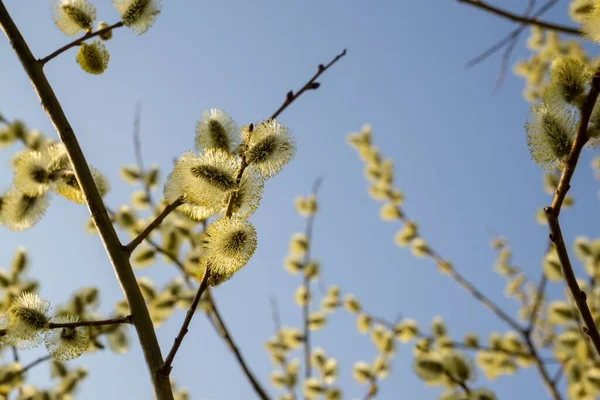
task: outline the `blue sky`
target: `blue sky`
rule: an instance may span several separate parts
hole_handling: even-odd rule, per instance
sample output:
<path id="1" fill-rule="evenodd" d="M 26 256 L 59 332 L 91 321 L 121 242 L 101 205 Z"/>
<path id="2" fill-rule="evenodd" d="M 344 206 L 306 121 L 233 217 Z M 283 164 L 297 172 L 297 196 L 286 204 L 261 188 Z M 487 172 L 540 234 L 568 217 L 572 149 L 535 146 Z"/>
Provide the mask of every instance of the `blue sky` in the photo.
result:
<path id="1" fill-rule="evenodd" d="M 135 163 L 131 137 L 135 103 L 142 102 L 142 136 L 146 163 L 157 162 L 166 174 L 173 158 L 193 147 L 194 127 L 203 110 L 215 107 L 226 110 L 240 125 L 268 117 L 281 103 L 287 91 L 299 88 L 317 68 L 346 47 L 349 55 L 322 77 L 320 90 L 306 94 L 279 118 L 292 130 L 299 146 L 297 156 L 280 175 L 268 182 L 260 209 L 252 218 L 259 236 L 259 247 L 253 259 L 237 276 L 214 291 L 225 320 L 254 372 L 267 384 L 271 366 L 263 344 L 273 332 L 269 302 L 270 295 L 277 296 L 284 326 L 299 325 L 301 315 L 292 298 L 299 281 L 282 270 L 290 234 L 304 229 L 304 222 L 293 210 L 293 197 L 308 192 L 316 176 L 324 176 L 315 231 L 314 255 L 322 262 L 324 283 L 337 283 L 344 293 L 354 293 L 370 311 L 392 319 L 399 313 L 415 318 L 426 327 L 435 314 L 445 317 L 452 337 L 459 340 L 467 330 L 483 334 L 508 328 L 424 260 L 415 260 L 407 250 L 393 246 L 394 225 L 378 221 L 378 205 L 367 196 L 361 163 L 343 139 L 367 122 L 373 125 L 376 145 L 395 162 L 398 187 L 406 193 L 405 209 L 432 247 L 509 312 L 517 311 L 516 302 L 503 299 L 504 281 L 490 269 L 495 256 L 490 247 L 488 228 L 508 237 L 517 263 L 536 281 L 548 233 L 534 222 L 534 211 L 549 201 L 541 186 L 541 169 L 530 161 L 523 127 L 529 107 L 521 97 L 522 82 L 509 74 L 501 92 L 492 94 L 500 59 L 496 58 L 467 71 L 465 62 L 507 33 L 513 25 L 452 1 L 266 1 L 182 1 L 166 2 L 155 26 L 140 37 L 122 28 L 107 45 L 112 56 L 105 75 L 89 76 L 78 68 L 73 50 L 53 61 L 44 68 L 73 126 L 89 162 L 109 176 L 112 188 L 105 202 L 114 208 L 128 201 L 132 189 L 117 178 L 119 165 Z M 56 303 L 66 300 L 74 288 L 95 285 L 101 288 L 102 308 L 106 312 L 123 297 L 98 238 L 82 233 L 88 210 L 55 197 L 45 218 L 31 230 L 17 234 L 0 230 L 0 265 L 8 265 L 14 248 L 23 245 L 30 250 L 33 263 L 29 273 L 42 281 L 41 293 Z M 234 359 L 202 315 L 197 315 L 174 365 L 173 377 L 197 399 L 231 400 L 255 398 Z M 141 354 L 132 330 L 132 350 L 126 357 L 105 353 L 83 356 L 72 364 L 86 364 L 91 374 L 78 394 L 78 399 L 151 398 L 151 392 Z M 351 380 L 351 364 L 358 360 L 370 360 L 376 355 L 369 338 L 356 333 L 353 318 L 342 311 L 333 315 L 327 328 L 314 334 L 314 342 L 340 361 L 340 382 L 347 398 L 363 397 L 366 389 Z M 25 75 L 4 38 L 0 42 L 0 111 L 9 118 L 20 118 L 49 135 L 56 137 Z M 4 2 L 37 57 L 44 56 L 70 40 L 54 27 L 48 0 L 9 1 Z M 572 185 L 578 205 L 562 214 L 565 235 L 572 240 L 577 234 L 598 235 L 597 226 L 588 215 L 598 211 L 597 184 L 589 167 L 590 151 L 583 158 Z M 427 388 L 411 373 L 412 347 L 401 345 L 393 364 L 393 374 L 381 384 L 379 399 L 434 399 L 440 389 Z M 534 369 L 488 384 L 503 399 L 518 390 L 519 398 L 541 398 L 545 394 Z M 166 352 L 184 317 L 179 312 L 157 331 Z M 137 273 L 163 282 L 177 273 L 172 267 L 161 263 Z M 1 151 L 0 185 L 10 184 L 9 151 Z M 111 23 L 118 18 L 108 1 L 97 2 L 99 18 Z M 36 382 L 47 382 L 47 368 L 39 367 L 29 375 Z M 559 4 L 551 16 L 563 21 L 567 4 Z M 33 351 L 22 354 L 25 361 L 39 354 Z M 521 43 L 515 55 L 527 56 Z M 502 6 L 523 7 L 513 0 Z M 560 293 L 561 285 L 553 285 L 551 292 Z"/>

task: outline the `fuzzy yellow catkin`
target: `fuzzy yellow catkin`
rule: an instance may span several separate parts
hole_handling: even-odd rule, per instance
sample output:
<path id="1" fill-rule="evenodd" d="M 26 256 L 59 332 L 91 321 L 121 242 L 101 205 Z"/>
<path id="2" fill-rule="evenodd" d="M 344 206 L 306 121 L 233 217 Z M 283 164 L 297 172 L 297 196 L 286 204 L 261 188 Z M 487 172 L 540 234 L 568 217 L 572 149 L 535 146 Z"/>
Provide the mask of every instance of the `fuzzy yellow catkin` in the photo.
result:
<path id="1" fill-rule="evenodd" d="M 307 305 L 310 300 L 309 294 L 307 289 L 305 286 L 301 286 L 296 289 L 294 297 L 296 304 L 301 307 Z"/>
<path id="2" fill-rule="evenodd" d="M 414 256 L 418 258 L 422 258 L 426 256 L 430 253 L 430 250 L 427 244 L 424 239 L 418 237 L 411 241 L 411 250 Z"/>
<path id="3" fill-rule="evenodd" d="M 357 317 L 356 322 L 356 326 L 359 333 L 366 334 L 369 330 L 372 322 L 372 318 L 367 314 L 363 313 L 360 313 Z"/>
<path id="4" fill-rule="evenodd" d="M 312 352 L 310 361 L 312 366 L 315 368 L 319 368 L 320 369 L 324 367 L 327 361 L 327 358 L 323 349 L 321 348 L 315 348 Z"/>
<path id="5" fill-rule="evenodd" d="M 357 313 L 361 311 L 361 306 L 359 302 L 353 295 L 349 294 L 344 297 L 344 306 L 347 311 L 351 313 Z"/>
<path id="6" fill-rule="evenodd" d="M 417 337 L 419 333 L 418 325 L 416 321 L 412 319 L 405 319 L 400 322 L 394 326 L 394 333 L 397 339 L 402 343 L 406 343 L 413 339 Z"/>
<path id="7" fill-rule="evenodd" d="M 85 72 L 96 75 L 102 74 L 108 67 L 110 56 L 107 49 L 101 41 L 96 41 L 89 44 L 83 42 L 80 46 L 76 56 L 76 61 Z"/>
<path id="8" fill-rule="evenodd" d="M 436 384 L 444 377 L 444 366 L 442 357 L 436 353 L 424 353 L 414 359 L 413 368 L 417 376 L 425 382 L 431 384 Z"/>
<path id="9" fill-rule="evenodd" d="M 309 244 L 306 235 L 299 233 L 294 233 L 290 241 L 289 247 L 289 251 L 292 255 L 297 256 L 303 256 L 308 249 Z"/>
<path id="10" fill-rule="evenodd" d="M 317 378 L 311 377 L 304 380 L 303 393 L 306 399 L 315 399 L 324 392 L 324 388 L 321 382 Z"/>
<path id="11" fill-rule="evenodd" d="M 89 327 L 81 326 L 82 327 L 53 329 L 46 331 L 44 340 L 46 347 L 52 357 L 57 360 L 64 361 L 76 358 L 83 354 L 88 348 L 90 342 L 89 331 Z M 69 323 L 78 322 L 78 318 L 73 316 L 65 315 L 61 315 L 52 319 L 52 322 L 61 323 Z"/>
<path id="12" fill-rule="evenodd" d="M 296 275 L 303 267 L 302 261 L 299 260 L 294 257 L 287 257 L 284 261 L 284 266 L 287 271 L 292 275 Z"/>
<path id="13" fill-rule="evenodd" d="M 395 205 L 390 203 L 386 204 L 385 204 L 381 207 L 380 214 L 380 218 L 384 221 L 393 221 L 401 218 L 403 215 L 399 208 Z"/>
<path id="14" fill-rule="evenodd" d="M 308 318 L 308 326 L 310 330 L 314 331 L 322 329 L 325 325 L 327 321 L 327 317 L 324 313 L 319 311 L 315 311 L 310 314 Z"/>
<path id="15" fill-rule="evenodd" d="M 63 33 L 71 36 L 83 31 L 91 31 L 93 23 L 96 17 L 96 8 L 86 0 L 55 0 L 53 3 L 53 18 L 56 25 Z"/>
<path id="16" fill-rule="evenodd" d="M 39 345 L 43 339 L 42 334 L 48 329 L 49 319 L 47 314 L 50 308 L 50 303 L 45 299 L 35 293 L 25 292 L 16 297 L 6 312 L 2 317 L 6 331 L 3 340 L 7 343 L 18 348 L 26 348 Z"/>
<path id="17" fill-rule="evenodd" d="M 447 329 L 445 324 L 440 316 L 435 316 L 432 320 L 431 324 L 431 328 L 433 336 L 437 338 L 444 336 L 447 333 Z"/>
<path id="18" fill-rule="evenodd" d="M 228 114 L 222 110 L 216 109 L 213 109 L 203 112 L 202 117 L 196 126 L 196 133 L 195 142 L 197 151 L 202 151 L 207 148 L 213 148 L 222 150 L 228 152 L 232 152 L 238 144 L 240 138 L 238 126 Z"/>
<path id="19" fill-rule="evenodd" d="M 372 379 L 373 374 L 371 368 L 371 367 L 368 363 L 361 361 L 354 363 L 352 373 L 353 379 L 360 384 L 364 384 L 368 382 Z"/>
<path id="20" fill-rule="evenodd" d="M 153 24 L 157 16 L 160 12 L 161 4 L 159 0 L 113 0 L 113 4 L 120 14 L 124 25 L 129 26 L 136 34 L 141 34 L 147 31 Z"/>
<path id="21" fill-rule="evenodd" d="M 292 159 L 295 154 L 296 148 L 295 143 L 287 127 L 280 123 L 274 120 L 268 120 L 258 124 L 251 133 L 242 128 L 242 132 L 247 146 L 246 157 L 248 164 L 265 178 L 269 178 L 277 175 L 288 162 Z"/>
<path id="22" fill-rule="evenodd" d="M 396 233 L 394 239 L 397 246 L 403 247 L 407 246 L 418 234 L 417 231 L 417 227 L 416 223 L 412 222 L 408 222 L 403 225 L 403 228 Z"/>
<path id="23" fill-rule="evenodd" d="M 306 197 L 297 197 L 294 203 L 297 213 L 305 217 L 314 216 L 318 211 L 318 204 L 315 195 L 310 195 Z"/>
<path id="24" fill-rule="evenodd" d="M 390 364 L 386 356 L 378 355 L 373 361 L 371 366 L 373 373 L 378 379 L 382 379 L 386 378 L 389 374 L 390 370 Z"/>
<path id="25" fill-rule="evenodd" d="M 307 279 L 311 280 L 315 280 L 319 278 L 321 268 L 320 266 L 320 262 L 316 260 L 310 260 L 309 262 L 304 265 L 303 269 L 304 275 Z"/>

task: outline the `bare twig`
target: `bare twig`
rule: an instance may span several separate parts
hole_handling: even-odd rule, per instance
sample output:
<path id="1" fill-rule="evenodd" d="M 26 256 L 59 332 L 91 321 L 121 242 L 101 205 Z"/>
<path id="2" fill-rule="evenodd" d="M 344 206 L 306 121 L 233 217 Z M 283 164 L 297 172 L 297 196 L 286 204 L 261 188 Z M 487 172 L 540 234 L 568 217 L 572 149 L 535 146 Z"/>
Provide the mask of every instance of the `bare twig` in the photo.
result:
<path id="1" fill-rule="evenodd" d="M 133 316 L 129 315 L 125 317 L 111 319 L 91 321 L 82 321 L 62 323 L 56 323 L 50 322 L 49 326 L 50 329 L 63 328 L 73 328 L 83 326 L 100 326 L 120 324 L 132 324 L 132 317 Z"/>
<path id="2" fill-rule="evenodd" d="M 246 376 L 249 380 L 254 390 L 261 400 L 269 400 L 269 397 L 249 368 L 238 347 L 235 343 L 229 331 L 226 326 L 222 317 L 219 312 L 210 290 L 207 292 L 207 296 L 211 310 L 211 312 L 214 316 L 220 327 L 220 334 L 231 350 L 242 368 Z"/>
<path id="3" fill-rule="evenodd" d="M 119 22 L 102 29 L 92 32 L 87 33 L 82 37 L 71 42 L 63 46 L 44 58 L 37 60 L 42 67 L 48 62 L 59 55 L 73 47 L 77 46 L 89 39 L 109 32 L 120 27 L 124 26 L 123 22 L 119 20 Z"/>
<path id="4" fill-rule="evenodd" d="M 579 157 L 582 150 L 589 138 L 587 130 L 589 121 L 600 92 L 600 70 L 597 70 L 591 81 L 591 87 L 585 102 L 581 108 L 579 122 L 576 135 L 569 155 L 564 164 L 561 177 L 551 205 L 545 209 L 550 232 L 550 239 L 555 247 L 561 264 L 564 277 L 585 324 L 584 331 L 590 338 L 597 352 L 600 353 L 600 334 L 586 300 L 588 296 L 580 288 L 571 265 L 559 222 L 559 217 L 562 205 L 569 189 L 571 180 L 576 168 Z"/>
<path id="5" fill-rule="evenodd" d="M 173 400 L 173 395 L 169 377 L 156 373 L 163 363 L 162 355 L 148 310 L 129 261 L 129 255 L 119 240 L 94 181 L 89 167 L 77 140 L 75 133 L 64 113 L 63 109 L 43 71 L 43 62 L 37 61 L 9 14 L 2 0 L 0 0 L 0 26 L 22 64 L 41 102 L 42 107 L 52 122 L 61 140 L 64 144 L 70 161 L 73 166 L 77 181 L 84 195 L 88 208 L 96 226 L 119 282 L 133 315 L 133 321 L 152 381 L 157 400 Z"/>
<path id="6" fill-rule="evenodd" d="M 528 326 L 526 329 L 527 332 L 532 332 L 536 324 L 539 311 L 543 302 L 545 289 L 547 285 L 548 280 L 545 274 L 543 273 L 537 288 L 533 307 L 531 312 L 530 319 Z"/>
<path id="7" fill-rule="evenodd" d="M 549 30 L 572 35 L 581 35 L 581 31 L 577 28 L 544 21 L 533 17 L 530 18 L 501 9 L 491 5 L 481 0 L 456 0 L 460 3 L 464 3 L 483 10 L 492 14 L 509 20 L 513 22 L 525 25 L 535 25 Z"/>
<path id="8" fill-rule="evenodd" d="M 152 231 L 157 228 L 170 213 L 183 204 L 183 197 L 180 197 L 166 207 L 143 231 L 128 244 L 125 246 L 126 250 L 130 253 L 151 234 Z"/>
<path id="9" fill-rule="evenodd" d="M 557 386 L 550 377 L 534 345 L 530 333 L 522 336 L 524 336 L 527 346 L 533 357 L 534 362 L 539 373 L 542 379 L 544 385 L 551 396 L 553 400 L 562 400 L 562 396 L 558 390 Z"/>
<path id="10" fill-rule="evenodd" d="M 310 311 L 309 306 L 311 294 L 310 287 L 310 276 L 305 273 L 303 275 L 303 285 L 307 299 L 302 307 L 304 346 L 305 379 L 311 378 L 311 365 L 310 360 L 311 354 L 311 347 L 309 323 L 309 315 Z M 307 217 L 305 232 L 305 237 L 308 245 L 304 257 L 302 265 L 304 270 L 310 261 L 311 253 L 313 229 L 314 224 L 315 214 L 312 214 Z M 322 183 L 322 178 L 318 177 L 314 183 L 310 194 L 315 198 Z"/>
<path id="11" fill-rule="evenodd" d="M 0 379 L 0 385 L 7 383 L 14 379 L 19 377 L 24 374 L 29 370 L 34 367 L 42 363 L 51 359 L 51 355 L 47 355 L 40 357 L 25 366 L 21 369 L 12 373 L 8 373 L 1 381 Z"/>
<path id="12" fill-rule="evenodd" d="M 208 285 L 208 275 L 209 277 L 208 268 L 205 271 L 199 287 L 190 307 L 187 312 L 183 323 L 171 349 L 165 359 L 164 365 L 161 368 L 159 372 L 167 376 L 170 374 L 172 368 L 172 364 L 178 350 L 184 338 L 188 331 L 188 329 L 199 302 Z"/>
<path id="13" fill-rule="evenodd" d="M 276 119 L 283 111 L 306 91 L 309 90 L 315 90 L 320 87 L 320 83 L 316 82 L 320 75 L 322 74 L 339 60 L 347 54 L 347 50 L 345 48 L 342 53 L 338 54 L 335 58 L 325 65 L 321 64 L 318 67 L 317 72 L 300 90 L 295 93 L 292 91 L 288 92 L 286 98 L 284 102 L 272 115 L 269 119 Z"/>

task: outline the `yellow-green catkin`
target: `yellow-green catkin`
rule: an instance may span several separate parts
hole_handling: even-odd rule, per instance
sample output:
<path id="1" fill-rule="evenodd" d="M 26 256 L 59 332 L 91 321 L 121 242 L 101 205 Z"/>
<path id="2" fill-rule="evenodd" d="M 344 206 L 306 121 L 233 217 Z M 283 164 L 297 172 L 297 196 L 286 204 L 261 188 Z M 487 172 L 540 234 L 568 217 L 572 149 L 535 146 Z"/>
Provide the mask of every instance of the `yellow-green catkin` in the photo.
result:
<path id="1" fill-rule="evenodd" d="M 80 46 L 76 56 L 76 61 L 85 72 L 96 75 L 102 74 L 107 69 L 110 57 L 107 49 L 101 41 L 95 41 L 89 44 L 84 42 Z"/>

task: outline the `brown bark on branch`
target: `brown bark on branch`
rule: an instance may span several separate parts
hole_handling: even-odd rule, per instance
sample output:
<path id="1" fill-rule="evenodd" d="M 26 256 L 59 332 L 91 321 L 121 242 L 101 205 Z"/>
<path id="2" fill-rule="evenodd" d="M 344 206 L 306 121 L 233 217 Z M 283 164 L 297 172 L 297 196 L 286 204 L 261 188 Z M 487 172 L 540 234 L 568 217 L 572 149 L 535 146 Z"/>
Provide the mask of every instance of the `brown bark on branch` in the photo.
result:
<path id="1" fill-rule="evenodd" d="M 91 174 L 90 170 L 73 130 L 65 115 L 61 105 L 43 71 L 43 64 L 36 60 L 1 0 L 0 1 L 0 26 L 22 64 L 40 100 L 42 107 L 51 121 L 65 147 L 79 185 L 83 193 L 90 212 L 132 313 L 133 320 L 144 355 L 157 399 L 162 400 L 172 400 L 173 396 L 169 378 L 157 372 L 163 363 L 162 355 L 148 310 L 129 261 L 128 254 L 119 240 Z"/>

